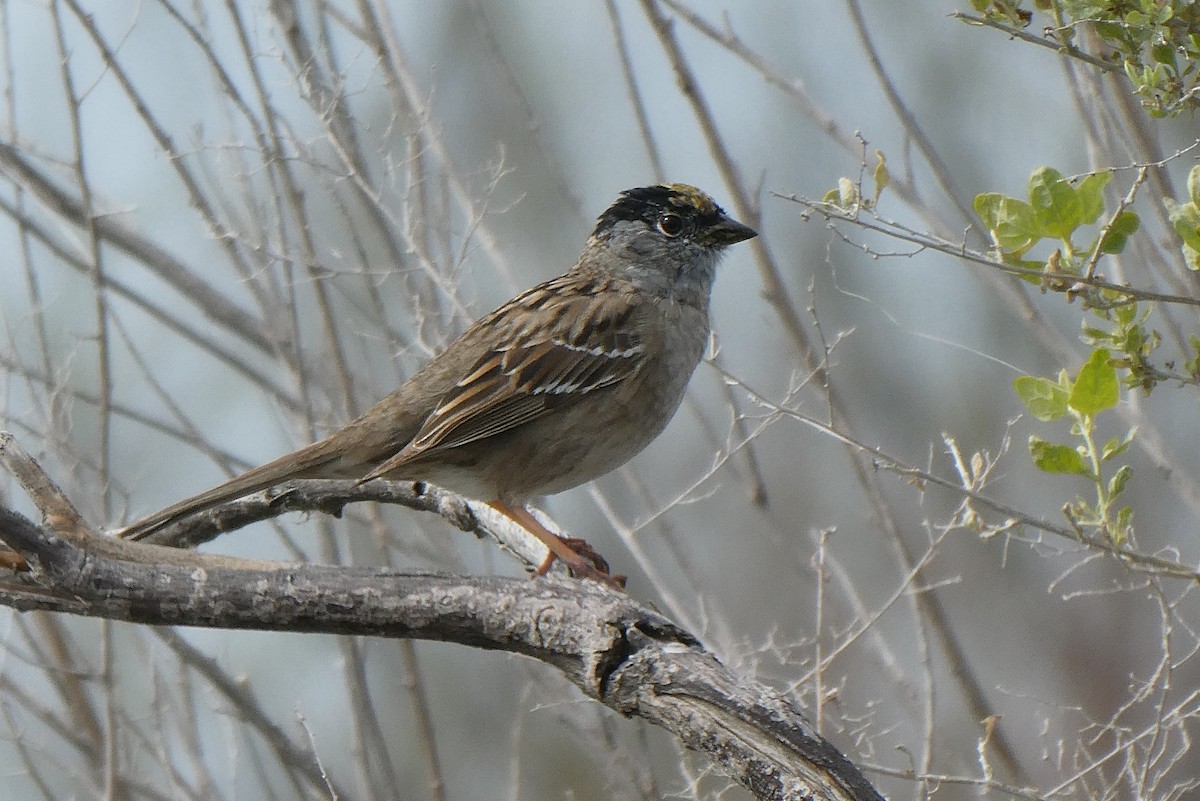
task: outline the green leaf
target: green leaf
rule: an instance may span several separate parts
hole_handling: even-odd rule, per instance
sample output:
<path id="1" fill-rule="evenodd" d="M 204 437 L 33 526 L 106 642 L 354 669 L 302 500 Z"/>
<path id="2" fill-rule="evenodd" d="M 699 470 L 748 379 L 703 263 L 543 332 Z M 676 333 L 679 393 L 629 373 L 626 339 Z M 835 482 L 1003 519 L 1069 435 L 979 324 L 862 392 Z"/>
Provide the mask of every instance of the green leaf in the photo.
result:
<path id="1" fill-rule="evenodd" d="M 1160 42 L 1151 46 L 1150 51 L 1150 55 L 1155 61 L 1168 66 L 1174 66 L 1174 49 L 1168 44 Z"/>
<path id="2" fill-rule="evenodd" d="M 1067 445 L 1048 442 L 1034 435 L 1029 437 L 1029 449 L 1035 465 L 1044 472 L 1089 475 L 1084 459 L 1077 450 Z"/>
<path id="3" fill-rule="evenodd" d="M 1080 200 L 1081 210 L 1081 223 L 1086 224 L 1094 223 L 1102 213 L 1104 208 L 1103 190 L 1111 180 L 1113 174 L 1106 172 L 1088 175 L 1081 180 L 1076 190 Z"/>
<path id="4" fill-rule="evenodd" d="M 1116 472 L 1109 482 L 1108 487 L 1108 497 L 1113 500 L 1122 493 L 1133 473 L 1132 468 L 1128 465 L 1124 465 Z"/>
<path id="5" fill-rule="evenodd" d="M 884 154 L 881 150 L 876 149 L 875 154 L 877 159 L 877 163 L 873 172 L 873 180 L 875 184 L 875 194 L 874 198 L 877 202 L 884 189 L 890 184 L 890 175 Z"/>
<path id="6" fill-rule="evenodd" d="M 1132 508 L 1125 506 L 1120 509 L 1117 516 L 1116 525 L 1116 529 L 1113 533 L 1113 540 L 1118 545 L 1122 545 L 1127 541 L 1132 530 L 1133 518 L 1133 512 Z"/>
<path id="7" fill-rule="evenodd" d="M 1164 204 L 1168 211 L 1169 218 L 1174 228 L 1184 241 L 1185 245 L 1200 252 L 1200 207 L 1195 203 L 1179 204 L 1168 198 L 1163 198 Z"/>
<path id="8" fill-rule="evenodd" d="M 1115 254 L 1123 251 L 1128 237 L 1138 230 L 1140 226 L 1140 219 L 1136 213 L 1127 210 L 1121 212 L 1114 220 L 1098 246 L 1101 253 Z"/>
<path id="9" fill-rule="evenodd" d="M 1104 445 L 1101 455 L 1101 461 L 1108 461 L 1125 452 L 1134 439 L 1137 429 L 1135 425 L 1124 437 L 1119 440 L 1115 438 L 1111 439 Z"/>
<path id="10" fill-rule="evenodd" d="M 1014 380 L 1014 388 L 1021 400 L 1034 416 L 1043 421 L 1052 421 L 1068 415 L 1068 390 L 1048 379 L 1031 376 L 1020 376 Z"/>
<path id="11" fill-rule="evenodd" d="M 1003 251 L 1015 253 L 1019 256 L 1043 236 L 1038 227 L 1033 208 L 1025 202 L 997 193 L 984 193 L 976 196 L 973 205 L 976 212 L 991 235 L 996 246 Z"/>
<path id="12" fill-rule="evenodd" d="M 857 184 L 849 178 L 843 177 L 838 179 L 838 204 L 842 209 L 851 210 L 858 206 L 861 200 Z"/>
<path id="13" fill-rule="evenodd" d="M 1083 206 L 1079 194 L 1062 176 L 1058 171 L 1048 167 L 1040 167 L 1033 172 L 1029 180 L 1028 188 L 1030 204 L 1034 211 L 1036 224 L 1041 233 L 1066 241 L 1070 239 L 1070 235 L 1083 221 Z"/>
<path id="14" fill-rule="evenodd" d="M 1200 251 L 1196 250 L 1185 244 L 1182 249 L 1185 259 L 1185 263 L 1188 268 L 1193 271 L 1200 271 Z"/>
<path id="15" fill-rule="evenodd" d="M 1187 187 L 1191 203 L 1196 206 L 1200 206 L 1200 165 L 1196 165 L 1190 171 L 1187 180 Z"/>
<path id="16" fill-rule="evenodd" d="M 1119 41 L 1124 33 L 1123 29 L 1116 23 L 1099 20 L 1093 24 L 1098 35 L 1107 40 L 1112 41 Z M 1081 16 L 1098 16 L 1104 12 L 1106 6 L 1100 4 L 1099 9 L 1095 15 L 1090 14 Z M 1130 70 L 1131 66 L 1129 61 L 1124 61 L 1125 67 L 1127 74 Z"/>
<path id="17" fill-rule="evenodd" d="M 1068 401 L 1069 406 L 1083 415 L 1092 416 L 1101 411 L 1115 406 L 1119 398 L 1119 382 L 1115 368 L 1110 363 L 1110 355 L 1108 349 L 1096 349 L 1081 369 L 1072 387 Z"/>

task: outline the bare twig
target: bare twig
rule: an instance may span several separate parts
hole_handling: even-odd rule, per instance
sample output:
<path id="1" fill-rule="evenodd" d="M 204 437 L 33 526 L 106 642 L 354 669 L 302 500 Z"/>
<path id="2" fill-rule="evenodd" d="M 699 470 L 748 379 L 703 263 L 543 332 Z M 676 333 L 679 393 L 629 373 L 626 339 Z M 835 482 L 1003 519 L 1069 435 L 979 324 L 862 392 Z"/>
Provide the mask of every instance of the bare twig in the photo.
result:
<path id="1" fill-rule="evenodd" d="M 949 16 L 968 24 L 993 28 L 1002 32 L 1013 38 L 1063 53 L 1107 72 L 1120 73 L 1122 68 L 1119 64 L 1103 60 L 1089 54 L 1068 43 L 1062 41 L 1039 36 L 991 18 L 977 16 L 956 11 Z"/>

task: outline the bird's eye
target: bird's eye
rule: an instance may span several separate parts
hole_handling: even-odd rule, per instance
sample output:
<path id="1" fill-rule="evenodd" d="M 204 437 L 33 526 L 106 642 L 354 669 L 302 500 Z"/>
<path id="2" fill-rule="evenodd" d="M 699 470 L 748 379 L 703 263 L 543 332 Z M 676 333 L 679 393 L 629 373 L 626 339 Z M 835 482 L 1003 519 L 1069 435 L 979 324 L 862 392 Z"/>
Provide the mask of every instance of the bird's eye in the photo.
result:
<path id="1" fill-rule="evenodd" d="M 670 213 L 664 213 L 657 219 L 657 227 L 660 232 L 669 237 L 676 237 L 683 231 L 684 225 L 683 219 L 678 215 Z"/>

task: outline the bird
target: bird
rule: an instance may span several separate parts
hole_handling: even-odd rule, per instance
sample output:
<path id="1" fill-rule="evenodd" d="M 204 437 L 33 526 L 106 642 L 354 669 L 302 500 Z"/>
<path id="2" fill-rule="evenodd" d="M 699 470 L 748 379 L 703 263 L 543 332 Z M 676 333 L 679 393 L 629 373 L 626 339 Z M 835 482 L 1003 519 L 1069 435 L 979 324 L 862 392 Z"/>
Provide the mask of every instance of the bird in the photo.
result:
<path id="1" fill-rule="evenodd" d="M 627 189 L 599 216 L 577 262 L 565 273 L 523 292 L 474 323 L 414 375 L 352 422 L 315 442 L 117 530 L 116 536 L 137 541 L 165 526 L 218 505 L 294 480 L 316 478 L 424 481 L 489 505 L 545 543 L 551 553 L 538 572 L 544 572 L 556 556 L 576 575 L 607 579 L 607 564 L 589 548 L 567 543 L 544 527 L 528 509 L 533 500 L 581 485 L 623 465 L 659 435 L 673 416 L 708 343 L 710 297 L 717 265 L 729 246 L 756 237 L 758 232 L 728 215 L 708 194 L 688 184 L 670 183 Z"/>

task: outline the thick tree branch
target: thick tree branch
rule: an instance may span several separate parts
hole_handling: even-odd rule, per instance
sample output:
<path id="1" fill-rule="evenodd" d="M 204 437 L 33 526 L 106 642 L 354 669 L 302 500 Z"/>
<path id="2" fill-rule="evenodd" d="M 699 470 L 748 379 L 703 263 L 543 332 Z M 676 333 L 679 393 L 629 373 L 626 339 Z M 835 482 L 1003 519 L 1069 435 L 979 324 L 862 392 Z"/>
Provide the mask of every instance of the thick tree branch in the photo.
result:
<path id="1" fill-rule="evenodd" d="M 40 526 L 11 510 L 0 508 L 0 538 L 26 560 L 30 570 L 0 581 L 0 603 L 20 610 L 41 609 L 153 625 L 177 625 L 429 639 L 523 654 L 555 666 L 588 696 L 627 716 L 639 716 L 667 729 L 685 745 L 708 756 L 718 768 L 764 799 L 881 799 L 854 765 L 816 733 L 800 711 L 781 694 L 727 670 L 694 636 L 622 593 L 594 582 L 552 576 L 535 580 L 408 573 L 390 569 L 249 561 L 100 537 L 84 530 L 64 500 L 51 500 L 56 491 L 34 462 L 6 436 L 0 438 L 0 459 L 43 505 L 48 525 Z"/>

